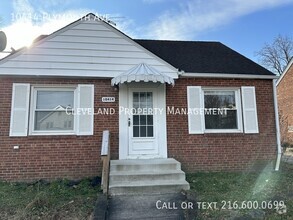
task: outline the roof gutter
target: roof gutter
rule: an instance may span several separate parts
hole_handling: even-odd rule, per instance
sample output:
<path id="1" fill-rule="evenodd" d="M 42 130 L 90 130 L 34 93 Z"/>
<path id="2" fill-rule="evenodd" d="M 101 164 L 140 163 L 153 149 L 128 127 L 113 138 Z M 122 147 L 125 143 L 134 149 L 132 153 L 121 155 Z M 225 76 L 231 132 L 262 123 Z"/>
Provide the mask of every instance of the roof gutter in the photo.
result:
<path id="1" fill-rule="evenodd" d="M 272 75 L 265 75 L 247 74 L 237 74 L 219 73 L 193 73 L 183 72 L 183 73 L 179 75 L 179 77 L 186 78 L 192 78 L 190 77 L 199 78 L 231 78 L 248 79 L 278 79 L 279 77 L 280 76 Z"/>
<path id="2" fill-rule="evenodd" d="M 280 130 L 279 119 L 278 108 L 277 95 L 276 84 L 277 80 L 275 78 L 273 81 L 273 92 L 274 104 L 275 116 L 276 130 L 277 148 L 277 157 L 275 167 L 275 171 L 278 171 L 279 169 L 281 158 L 282 153 L 281 146 Z"/>

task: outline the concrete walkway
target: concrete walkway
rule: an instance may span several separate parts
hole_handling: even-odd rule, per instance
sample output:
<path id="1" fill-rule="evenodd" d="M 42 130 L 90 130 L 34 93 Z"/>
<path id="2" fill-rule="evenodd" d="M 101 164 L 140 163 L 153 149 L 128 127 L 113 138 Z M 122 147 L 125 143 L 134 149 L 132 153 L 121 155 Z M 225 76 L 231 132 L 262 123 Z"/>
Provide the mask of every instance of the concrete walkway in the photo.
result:
<path id="1" fill-rule="evenodd" d="M 108 205 L 108 211 L 107 220 L 170 220 L 185 220 L 186 212 L 181 206 L 187 206 L 186 197 L 183 193 L 174 193 L 172 194 L 162 194 L 140 195 L 129 195 L 113 196 L 109 198 Z"/>

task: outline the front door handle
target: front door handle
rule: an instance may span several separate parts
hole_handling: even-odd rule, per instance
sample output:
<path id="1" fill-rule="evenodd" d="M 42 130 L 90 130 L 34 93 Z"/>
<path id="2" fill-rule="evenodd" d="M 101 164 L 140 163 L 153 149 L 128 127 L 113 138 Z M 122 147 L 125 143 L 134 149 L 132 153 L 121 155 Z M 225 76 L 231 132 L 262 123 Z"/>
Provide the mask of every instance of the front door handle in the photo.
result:
<path id="1" fill-rule="evenodd" d="M 128 127 L 132 126 L 131 125 L 131 120 L 132 119 L 128 118 Z"/>

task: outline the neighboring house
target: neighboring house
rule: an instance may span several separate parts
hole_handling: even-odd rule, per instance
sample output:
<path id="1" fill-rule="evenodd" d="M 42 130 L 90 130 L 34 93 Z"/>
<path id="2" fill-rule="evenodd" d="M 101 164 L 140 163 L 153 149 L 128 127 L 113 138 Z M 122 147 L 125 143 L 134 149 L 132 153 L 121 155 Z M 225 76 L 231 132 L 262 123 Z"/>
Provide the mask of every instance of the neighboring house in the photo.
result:
<path id="1" fill-rule="evenodd" d="M 281 132 L 281 138 L 283 143 L 288 143 L 292 145 L 293 143 L 293 57 L 277 82 L 277 94 L 279 111 Z"/>
<path id="2" fill-rule="evenodd" d="M 100 175 L 101 169 L 101 153 L 102 131 L 109 130 L 111 134 L 111 159 L 133 159 L 150 160 L 156 158 L 174 158 L 180 162 L 185 172 L 208 171 L 231 171 L 257 169 L 275 160 L 277 146 L 273 86 L 274 74 L 219 42 L 140 40 L 132 39 L 105 22 L 97 19 L 92 13 L 85 17 L 63 28 L 48 36 L 42 36 L 29 48 L 19 50 L 0 61 L 0 180 L 28 180 L 40 178 L 78 178 Z M 110 102 L 103 102 L 102 97 L 109 97 Z M 19 146 L 18 151 L 13 146 Z M 89 114 L 94 110 L 96 114 Z"/>
<path id="3" fill-rule="evenodd" d="M 36 125 L 35 125 L 37 130 L 64 130 L 73 129 L 73 125 L 74 117 L 71 108 L 68 112 L 66 109 L 67 108 L 60 105 L 56 106 L 52 111 L 40 111 L 35 115 L 39 117 L 37 118 L 36 119 Z"/>

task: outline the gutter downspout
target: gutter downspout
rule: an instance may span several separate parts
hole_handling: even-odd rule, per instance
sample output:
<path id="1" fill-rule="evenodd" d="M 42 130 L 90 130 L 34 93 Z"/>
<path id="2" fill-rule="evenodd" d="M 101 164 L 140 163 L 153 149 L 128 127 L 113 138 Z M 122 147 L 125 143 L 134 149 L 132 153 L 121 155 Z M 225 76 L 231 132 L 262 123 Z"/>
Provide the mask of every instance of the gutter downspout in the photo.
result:
<path id="1" fill-rule="evenodd" d="M 277 157 L 275 167 L 275 171 L 278 171 L 279 169 L 281 158 L 282 153 L 281 144 L 280 132 L 279 117 L 278 111 L 277 94 L 276 85 L 277 79 L 274 79 L 273 82 L 273 92 L 274 104 L 275 116 L 276 130 L 277 148 Z"/>

